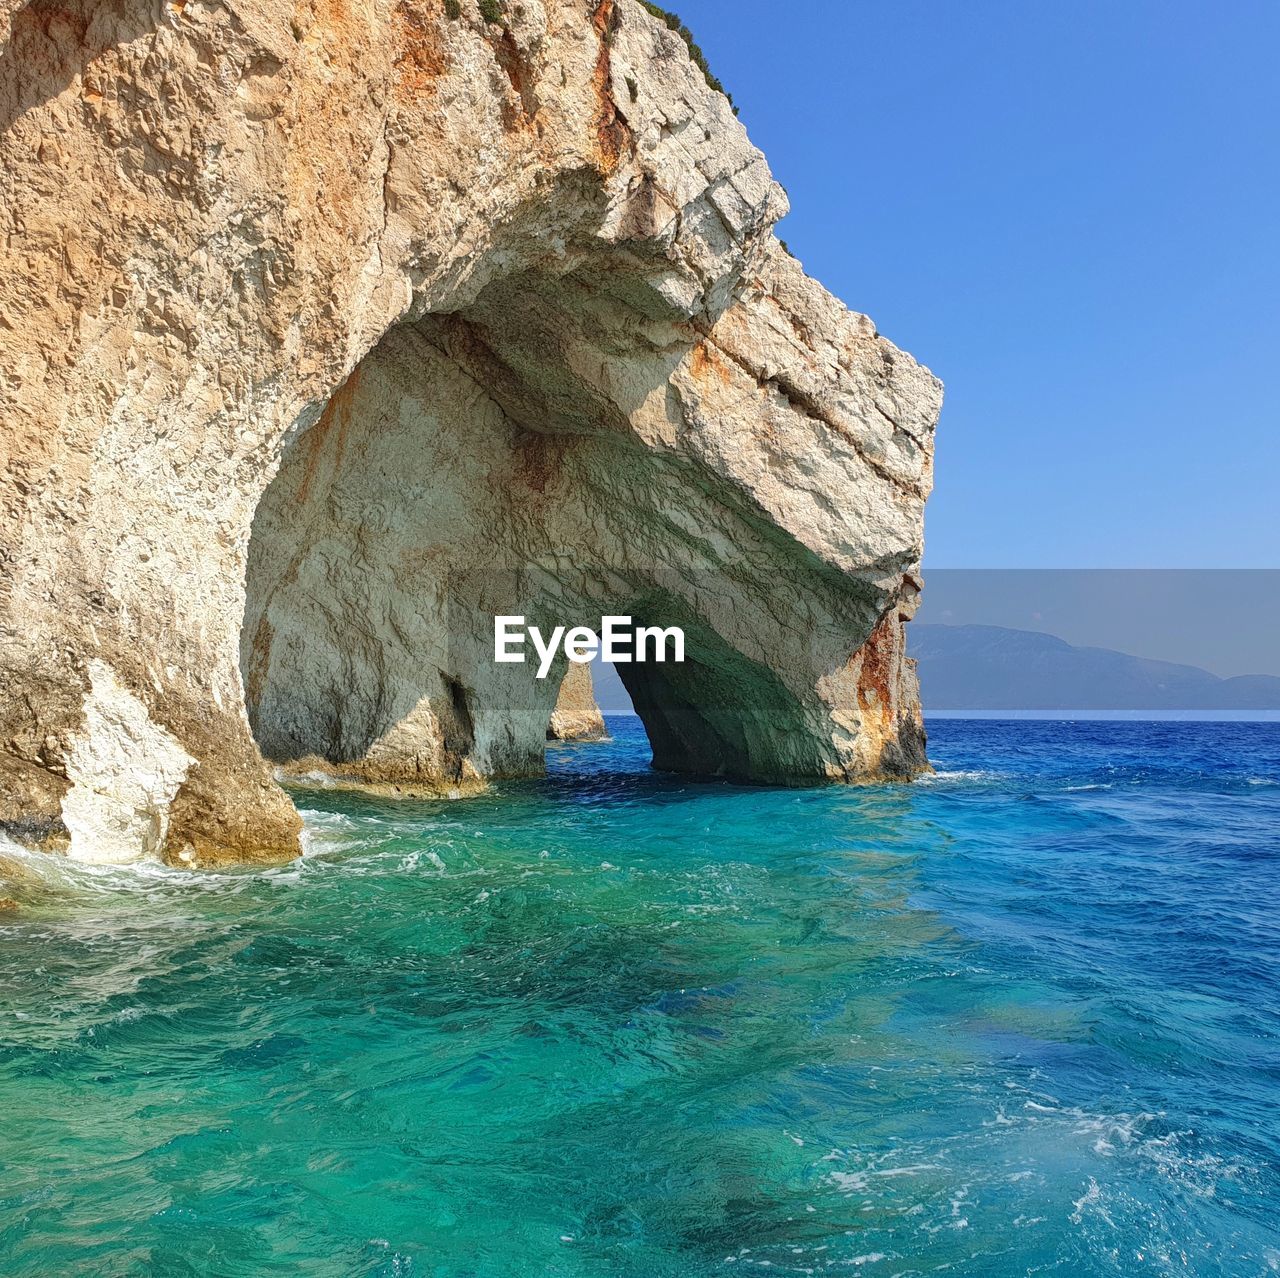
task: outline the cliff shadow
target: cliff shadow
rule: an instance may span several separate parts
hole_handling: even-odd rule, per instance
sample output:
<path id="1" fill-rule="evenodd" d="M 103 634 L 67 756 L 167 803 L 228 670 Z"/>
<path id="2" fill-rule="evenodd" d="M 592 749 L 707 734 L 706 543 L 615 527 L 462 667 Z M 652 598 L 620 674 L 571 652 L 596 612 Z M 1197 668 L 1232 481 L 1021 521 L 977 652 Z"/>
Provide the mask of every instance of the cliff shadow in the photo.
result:
<path id="1" fill-rule="evenodd" d="M 10 41 L 0 53 L 0 135 L 8 132 L 24 113 L 56 98 L 78 79 L 82 86 L 81 109 L 94 110 L 102 102 L 104 87 L 113 82 L 126 80 L 112 56 L 129 44 L 164 25 L 165 5 L 158 0 L 138 4 L 93 0 L 33 0 L 12 14 Z"/>

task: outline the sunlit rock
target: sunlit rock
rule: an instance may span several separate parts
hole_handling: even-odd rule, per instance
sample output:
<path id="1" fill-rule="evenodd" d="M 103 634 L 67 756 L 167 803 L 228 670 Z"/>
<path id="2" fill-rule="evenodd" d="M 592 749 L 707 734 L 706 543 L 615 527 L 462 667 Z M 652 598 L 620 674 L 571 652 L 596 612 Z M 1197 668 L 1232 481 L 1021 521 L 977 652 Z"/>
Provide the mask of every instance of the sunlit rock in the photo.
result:
<path id="1" fill-rule="evenodd" d="M 806 276 L 770 230 L 787 203 L 723 97 L 710 89 L 680 40 L 631 0 L 521 0 L 501 23 L 483 21 L 472 0 L 452 20 L 435 0 L 379 6 L 45 4 L 8 4 L 9 42 L 0 59 L 0 275 L 6 328 L 0 358 L 0 828 L 15 838 L 97 860 L 153 855 L 198 866 L 295 855 L 300 820 L 273 773 L 305 760 L 359 782 L 459 794 L 495 777 L 539 772 L 560 680 L 491 660 L 494 611 L 593 625 L 606 612 L 687 630 L 687 663 L 619 667 L 663 768 L 785 783 L 913 773 L 925 765 L 914 674 L 903 653 L 902 622 L 913 611 L 940 384 Z"/>
<path id="2" fill-rule="evenodd" d="M 607 735 L 607 728 L 594 696 L 590 665 L 571 663 L 567 668 L 547 730 L 547 739 L 571 742 L 603 740 Z"/>

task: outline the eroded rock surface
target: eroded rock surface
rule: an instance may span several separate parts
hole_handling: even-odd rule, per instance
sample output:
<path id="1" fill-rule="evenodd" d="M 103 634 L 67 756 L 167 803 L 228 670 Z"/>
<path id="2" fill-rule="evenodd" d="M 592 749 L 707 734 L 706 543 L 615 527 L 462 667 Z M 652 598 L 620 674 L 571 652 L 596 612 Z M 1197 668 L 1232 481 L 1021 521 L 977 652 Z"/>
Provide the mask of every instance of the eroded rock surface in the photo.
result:
<path id="1" fill-rule="evenodd" d="M 621 668 L 661 767 L 779 781 L 909 774 L 925 765 L 914 674 L 903 653 L 902 621 L 913 610 L 940 385 L 807 276 L 770 231 L 786 200 L 721 95 L 710 90 L 680 41 L 632 0 L 519 0 L 492 24 L 467 0 L 453 19 L 438 0 L 350 6 L 327 0 L 136 5 L 117 0 L 3 1 L 10 39 L 0 57 L 0 323 L 0 829 L 95 860 L 156 855 L 194 865 L 295 854 L 299 819 L 271 769 L 305 757 L 367 782 L 449 789 L 539 770 L 560 680 L 492 662 L 492 614 L 520 612 L 539 622 L 596 625 L 604 612 L 687 628 L 687 664 Z"/>

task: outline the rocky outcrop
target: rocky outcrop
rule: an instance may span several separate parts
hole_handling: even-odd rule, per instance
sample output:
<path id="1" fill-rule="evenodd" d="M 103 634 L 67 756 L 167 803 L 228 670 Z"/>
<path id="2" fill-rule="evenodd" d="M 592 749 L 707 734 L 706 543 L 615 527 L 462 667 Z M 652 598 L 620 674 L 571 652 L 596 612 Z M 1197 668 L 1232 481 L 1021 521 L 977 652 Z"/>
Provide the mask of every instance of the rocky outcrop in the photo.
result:
<path id="1" fill-rule="evenodd" d="M 925 765 L 914 675 L 903 653 L 902 622 L 913 611 L 940 385 L 804 274 L 769 229 L 787 206 L 762 157 L 674 35 L 633 0 L 520 0 L 487 22 L 473 1 L 403 0 L 378 6 L 245 0 L 233 6 L 6 0 L 12 32 L 0 60 L 0 274 L 5 302 L 0 367 L 0 829 L 95 860 L 151 855 L 202 865 L 294 855 L 300 822 L 272 769 L 304 759 L 366 782 L 454 790 L 540 769 L 559 679 L 492 662 L 492 615 L 591 625 L 606 611 L 687 629 L 687 663 L 620 667 L 662 767 L 776 781 L 910 774 Z"/>
<path id="2" fill-rule="evenodd" d="M 607 738 L 606 724 L 594 696 L 590 665 L 571 663 L 567 669 L 547 728 L 547 739 L 569 742 L 597 741 Z"/>

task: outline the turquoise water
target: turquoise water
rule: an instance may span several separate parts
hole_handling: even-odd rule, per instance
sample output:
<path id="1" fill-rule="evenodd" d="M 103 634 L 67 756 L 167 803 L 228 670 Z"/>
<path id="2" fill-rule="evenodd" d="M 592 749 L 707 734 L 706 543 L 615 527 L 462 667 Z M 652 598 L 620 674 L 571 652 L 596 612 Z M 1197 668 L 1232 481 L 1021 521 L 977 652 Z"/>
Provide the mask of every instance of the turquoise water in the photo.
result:
<path id="1" fill-rule="evenodd" d="M 91 870 L 32 855 L 0 921 L 0 1273 L 7 1275 L 437 1275 L 481 1278 L 742 1275 L 1267 1274 L 1280 1267 L 1280 725 L 938 722 L 931 727 L 937 777 L 914 786 L 769 791 L 656 777 L 634 723 L 617 720 L 613 744 L 555 750 L 550 777 L 456 804 L 393 804 L 322 792 L 303 793 L 310 855 L 272 872 L 199 877 L 170 871 Z"/>

